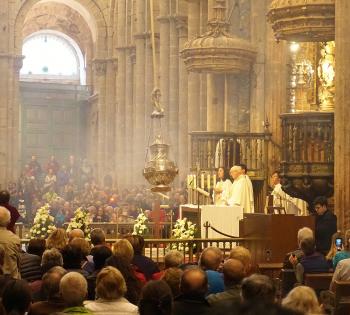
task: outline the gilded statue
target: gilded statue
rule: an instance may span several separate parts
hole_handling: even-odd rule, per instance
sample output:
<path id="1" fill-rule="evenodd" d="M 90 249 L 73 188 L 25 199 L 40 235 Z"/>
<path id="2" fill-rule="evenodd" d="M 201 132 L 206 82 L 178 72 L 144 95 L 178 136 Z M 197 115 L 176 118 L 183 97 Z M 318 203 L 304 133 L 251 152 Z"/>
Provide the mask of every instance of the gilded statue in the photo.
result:
<path id="1" fill-rule="evenodd" d="M 317 69 L 319 82 L 320 82 L 319 92 L 320 110 L 334 110 L 335 82 L 335 52 L 335 46 L 334 42 L 321 43 L 321 54 Z"/>

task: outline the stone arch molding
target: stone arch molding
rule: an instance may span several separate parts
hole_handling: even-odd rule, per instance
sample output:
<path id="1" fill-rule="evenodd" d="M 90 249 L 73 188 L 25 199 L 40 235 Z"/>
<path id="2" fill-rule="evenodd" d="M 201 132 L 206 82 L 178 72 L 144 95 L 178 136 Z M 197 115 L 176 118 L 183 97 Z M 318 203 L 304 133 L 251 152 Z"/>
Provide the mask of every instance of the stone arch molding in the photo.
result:
<path id="1" fill-rule="evenodd" d="M 15 54 L 21 55 L 22 43 L 23 39 L 22 32 L 26 17 L 31 8 L 38 3 L 59 3 L 64 4 L 79 12 L 86 22 L 90 29 L 93 41 L 95 45 L 95 50 L 96 56 L 103 57 L 106 51 L 107 25 L 101 7 L 97 5 L 96 0 L 26 0 L 18 9 L 14 22 L 14 48 Z"/>
<path id="2" fill-rule="evenodd" d="M 72 9 L 72 8 L 60 3 L 50 3 L 49 7 L 47 3 L 41 3 L 33 7 L 27 15 L 23 27 L 22 32 L 23 40 L 32 34 L 45 30 L 53 30 L 67 35 L 75 41 L 78 45 L 83 54 L 87 53 L 91 56 L 90 46 L 92 45 L 92 37 L 90 29 L 85 20 L 77 11 Z"/>

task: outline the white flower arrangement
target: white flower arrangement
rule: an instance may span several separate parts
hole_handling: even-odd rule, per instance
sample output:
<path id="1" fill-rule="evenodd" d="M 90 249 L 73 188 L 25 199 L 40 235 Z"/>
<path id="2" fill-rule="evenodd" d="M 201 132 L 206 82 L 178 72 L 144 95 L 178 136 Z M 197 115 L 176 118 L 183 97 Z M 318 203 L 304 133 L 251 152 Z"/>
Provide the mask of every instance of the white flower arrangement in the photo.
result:
<path id="1" fill-rule="evenodd" d="M 54 224 L 54 217 L 50 215 L 50 206 L 49 204 L 45 204 L 45 205 L 38 209 L 35 216 L 34 220 L 33 225 L 30 230 L 30 237 L 31 239 L 36 238 L 47 238 L 56 228 Z"/>
<path id="2" fill-rule="evenodd" d="M 71 220 L 67 228 L 67 233 L 68 233 L 74 229 L 81 229 L 84 233 L 86 238 L 90 240 L 90 229 L 89 225 L 90 221 L 90 217 L 88 212 L 87 210 L 82 208 L 83 207 L 80 207 L 75 210 L 74 215 L 74 216 Z"/>
<path id="3" fill-rule="evenodd" d="M 189 240 L 194 239 L 195 234 L 196 230 L 196 224 L 194 224 L 185 217 L 186 218 L 180 219 L 178 219 L 175 223 L 174 227 L 172 230 L 172 237 L 173 239 L 182 240 Z M 184 243 L 180 243 L 179 242 L 178 247 L 176 243 L 171 244 L 171 249 L 184 250 L 187 252 L 189 251 L 188 242 L 182 242 Z"/>
<path id="4" fill-rule="evenodd" d="M 148 231 L 147 223 L 149 222 L 148 218 L 147 217 L 144 213 L 142 209 L 139 209 L 140 212 L 136 219 L 133 227 L 133 231 L 132 235 L 141 235 L 141 236 L 145 235 Z"/>

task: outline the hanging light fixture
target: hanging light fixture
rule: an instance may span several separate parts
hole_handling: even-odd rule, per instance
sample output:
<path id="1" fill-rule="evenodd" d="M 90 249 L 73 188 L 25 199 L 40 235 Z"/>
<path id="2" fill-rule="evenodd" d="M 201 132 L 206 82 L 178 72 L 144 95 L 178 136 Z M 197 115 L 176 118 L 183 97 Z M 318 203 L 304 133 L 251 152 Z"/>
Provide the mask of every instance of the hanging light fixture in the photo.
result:
<path id="1" fill-rule="evenodd" d="M 249 72 L 256 57 L 256 48 L 247 40 L 231 35 L 227 30 L 229 24 L 226 19 L 226 11 L 225 0 L 216 0 L 216 4 L 214 8 L 214 19 L 208 21 L 208 32 L 200 36 L 185 43 L 183 50 L 181 52 L 181 57 L 183 58 L 188 71 L 195 72 L 224 73 L 234 73 Z"/>
<path id="2" fill-rule="evenodd" d="M 169 152 L 169 145 L 164 142 L 162 135 L 162 127 L 161 123 L 164 116 L 164 109 L 162 106 L 160 101 L 161 97 L 161 92 L 158 86 L 158 79 L 156 74 L 157 64 L 155 46 L 155 40 L 153 0 L 150 0 L 151 28 L 152 49 L 153 71 L 153 78 L 154 88 L 152 94 L 153 111 L 151 114 L 151 124 L 150 139 L 152 135 L 154 139 L 152 144 L 148 143 L 150 154 L 149 160 L 148 158 L 148 151 L 147 149 L 146 162 L 143 172 L 143 175 L 150 184 L 154 186 L 150 189 L 154 192 L 166 192 L 171 190 L 170 185 L 178 173 L 178 169 L 173 161 L 169 160 L 168 156 Z"/>

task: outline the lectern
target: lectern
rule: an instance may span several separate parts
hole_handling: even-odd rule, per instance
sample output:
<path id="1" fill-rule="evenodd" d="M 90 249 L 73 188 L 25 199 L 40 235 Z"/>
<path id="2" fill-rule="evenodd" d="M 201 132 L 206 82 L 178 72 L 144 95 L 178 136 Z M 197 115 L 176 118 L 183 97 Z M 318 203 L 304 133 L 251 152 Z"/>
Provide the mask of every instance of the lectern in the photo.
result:
<path id="1" fill-rule="evenodd" d="M 297 216 L 290 214 L 245 214 L 239 225 L 240 237 L 245 238 L 260 238 L 265 241 L 259 243 L 262 248 L 254 248 L 254 251 L 258 251 L 261 255 L 254 255 L 257 259 L 256 263 L 279 263 L 283 262 L 286 253 L 295 249 L 298 248 L 297 239 L 298 230 L 303 227 L 310 227 L 314 232 L 315 226 L 315 218 L 312 216 Z M 249 242 L 247 242 L 247 247 L 249 247 Z"/>

